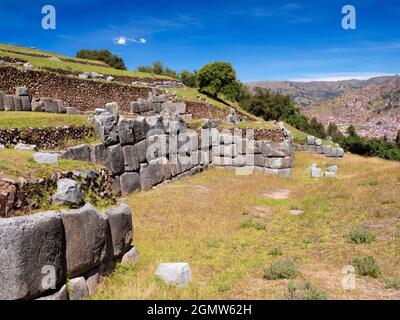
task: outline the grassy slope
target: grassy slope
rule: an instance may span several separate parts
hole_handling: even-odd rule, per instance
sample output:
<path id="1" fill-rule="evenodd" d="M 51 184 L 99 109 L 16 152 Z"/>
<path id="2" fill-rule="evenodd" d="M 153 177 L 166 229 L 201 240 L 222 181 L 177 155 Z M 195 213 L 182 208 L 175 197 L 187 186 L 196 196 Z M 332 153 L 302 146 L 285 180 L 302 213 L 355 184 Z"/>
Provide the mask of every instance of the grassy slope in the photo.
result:
<path id="1" fill-rule="evenodd" d="M 33 162 L 32 157 L 34 152 L 21 150 L 5 149 L 0 151 L 0 177 L 16 178 L 21 176 L 28 177 L 41 178 L 46 177 L 55 172 L 78 170 L 82 170 L 100 167 L 97 165 L 80 161 L 76 161 L 61 159 L 58 165 L 52 165 L 40 164 Z"/>
<path id="2" fill-rule="evenodd" d="M 83 125 L 88 126 L 92 125 L 86 120 L 91 116 L 85 115 L 75 115 L 57 114 L 41 112 L 20 112 L 2 111 L 0 114 L 0 129 L 17 128 L 22 128 L 31 127 L 40 128 L 52 126 L 52 127 L 76 125 L 79 126 Z"/>
<path id="3" fill-rule="evenodd" d="M 400 299 L 400 292 L 393 289 L 384 289 L 387 279 L 400 276 L 399 264 L 400 234 L 399 212 L 400 204 L 400 163 L 349 155 L 342 160 L 327 159 L 319 155 L 297 153 L 293 180 L 287 180 L 267 175 L 237 176 L 231 171 L 216 169 L 163 186 L 148 192 L 132 194 L 128 199 L 134 213 L 134 242 L 141 254 L 139 263 L 134 266 L 119 266 L 112 276 L 106 280 L 94 298 L 99 299 L 261 299 L 282 299 L 287 288 L 288 280 L 267 281 L 263 279 L 263 268 L 276 259 L 292 259 L 298 264 L 301 274 L 296 281 L 310 280 L 314 286 L 327 292 L 330 299 L 352 299 L 365 298 Z M 341 269 L 355 258 L 372 254 L 382 267 L 383 275 L 380 279 L 357 276 L 357 289 L 353 291 L 344 291 L 339 283 L 343 277 Z M 187 290 L 167 287 L 154 278 L 154 272 L 160 262 L 190 262 L 194 281 Z M 374 243 L 357 245 L 347 243 L 344 236 L 351 226 L 361 223 L 368 225 L 377 237 Z M 306 169 L 314 162 L 325 168 L 331 161 L 339 165 L 338 179 L 310 179 Z M 260 212 L 267 229 L 239 228 L 248 214 Z M 291 190 L 291 198 L 284 200 L 273 200 L 262 195 L 266 192 L 277 191 L 281 189 Z M 267 253 L 276 246 L 283 251 L 283 257 L 275 258 Z M 292 216 L 287 213 L 292 207 L 306 211 L 303 216 Z"/>
<path id="4" fill-rule="evenodd" d="M 0 56 L 6 56 L 13 57 L 29 61 L 33 65 L 37 67 L 48 67 L 58 69 L 81 72 L 90 71 L 110 75 L 128 76 L 142 78 L 152 78 L 169 79 L 168 77 L 138 72 L 134 72 L 114 69 L 107 66 L 100 62 L 97 66 L 74 63 L 63 61 L 58 61 L 46 58 L 28 56 L 23 53 L 31 53 L 49 56 L 49 57 L 53 56 L 61 58 L 66 58 L 74 60 L 78 62 L 83 61 L 87 61 L 97 63 L 96 61 L 80 59 L 50 53 L 28 48 L 12 46 L 4 44 L 0 44 L 0 49 L 10 50 L 19 52 L 19 54 L 0 51 Z"/>

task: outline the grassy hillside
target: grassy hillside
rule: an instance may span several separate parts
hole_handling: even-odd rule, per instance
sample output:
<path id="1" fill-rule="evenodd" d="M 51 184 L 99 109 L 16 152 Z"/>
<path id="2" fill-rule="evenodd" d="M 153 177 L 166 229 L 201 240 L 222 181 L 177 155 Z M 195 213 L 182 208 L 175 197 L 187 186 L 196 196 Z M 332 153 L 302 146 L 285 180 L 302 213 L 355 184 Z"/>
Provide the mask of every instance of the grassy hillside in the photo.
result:
<path id="1" fill-rule="evenodd" d="M 150 191 L 133 194 L 126 200 L 134 211 L 134 242 L 141 254 L 139 263 L 134 266 L 119 266 L 112 276 L 103 284 L 93 299 L 287 299 L 289 282 L 293 281 L 302 287 L 308 280 L 313 287 L 304 298 L 316 298 L 325 296 L 330 299 L 400 299 L 400 291 L 392 288 L 400 276 L 400 226 L 399 222 L 400 198 L 400 163 L 349 155 L 341 160 L 328 159 L 319 155 L 297 153 L 293 179 L 289 180 L 262 174 L 247 176 L 236 176 L 233 171 L 214 169 L 201 174 L 171 183 Z M 193 282 L 188 289 L 178 289 L 165 286 L 153 276 L 159 262 L 188 262 L 192 268 Z M 344 290 L 341 285 L 343 267 L 352 263 L 354 259 L 373 255 L 383 273 L 377 278 L 357 275 L 356 290 Z M 299 273 L 294 280 L 267 280 L 263 278 L 264 271 L 272 261 L 290 260 L 297 266 Z M 325 169 L 329 163 L 336 163 L 339 167 L 337 179 L 311 179 L 306 170 L 313 162 Z M 350 243 L 347 235 L 352 229 L 361 224 L 367 226 L 376 238 L 370 243 L 358 244 Z M 292 208 L 306 211 L 303 215 L 293 216 L 288 213 Z"/>
<path id="2" fill-rule="evenodd" d="M 4 44 L 0 44 L 0 60 L 2 56 L 18 58 L 29 62 L 33 65 L 40 68 L 46 67 L 64 70 L 81 72 L 90 71 L 109 75 L 124 76 L 143 78 L 152 78 L 169 79 L 168 77 L 139 72 L 135 72 L 115 69 L 110 67 L 102 62 L 69 57 L 58 54 L 41 51 L 40 50 Z"/>

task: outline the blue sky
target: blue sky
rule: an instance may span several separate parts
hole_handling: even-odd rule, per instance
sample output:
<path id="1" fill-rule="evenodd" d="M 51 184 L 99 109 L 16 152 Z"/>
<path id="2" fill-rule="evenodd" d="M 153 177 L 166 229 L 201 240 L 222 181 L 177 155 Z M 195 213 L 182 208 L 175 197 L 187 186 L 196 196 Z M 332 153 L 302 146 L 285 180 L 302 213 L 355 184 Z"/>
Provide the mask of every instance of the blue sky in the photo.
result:
<path id="1" fill-rule="evenodd" d="M 400 2 L 396 0 L 270 0 L 222 1 L 216 0 L 188 1 L 160 0 L 142 1 L 48 0 L 41 1 L 33 0 L 0 0 L 0 42 L 29 46 L 73 56 L 80 49 L 108 49 L 124 58 L 129 69 L 158 60 L 178 71 L 185 69 L 194 70 L 211 61 L 228 61 L 232 63 L 242 81 L 270 79 L 277 80 L 330 80 L 350 78 L 365 78 L 380 74 L 400 74 Z M 47 4 L 55 5 L 57 12 L 57 29 L 45 31 L 41 27 L 41 7 Z M 346 3 L 355 6 L 357 14 L 357 30 L 343 30 L 341 26 L 342 15 L 341 10 Z"/>

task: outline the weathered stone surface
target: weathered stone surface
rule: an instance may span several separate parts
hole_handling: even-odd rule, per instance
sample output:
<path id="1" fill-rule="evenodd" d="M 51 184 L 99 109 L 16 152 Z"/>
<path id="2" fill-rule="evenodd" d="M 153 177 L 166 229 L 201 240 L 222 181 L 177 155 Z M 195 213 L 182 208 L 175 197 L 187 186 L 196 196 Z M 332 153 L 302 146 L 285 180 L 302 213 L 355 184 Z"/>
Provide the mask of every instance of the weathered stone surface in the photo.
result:
<path id="1" fill-rule="evenodd" d="M 57 113 L 66 113 L 66 109 L 62 100 L 61 100 L 58 99 L 54 101 L 57 103 Z"/>
<path id="2" fill-rule="evenodd" d="M 44 104 L 42 100 L 38 99 L 32 99 L 31 106 L 31 110 L 34 112 L 42 112 L 44 107 Z"/>
<path id="3" fill-rule="evenodd" d="M 32 111 L 31 103 L 30 98 L 29 96 L 22 96 L 20 97 L 21 103 L 21 107 L 22 111 Z"/>
<path id="4" fill-rule="evenodd" d="M 155 159 L 162 157 L 166 157 L 168 153 L 169 149 L 168 142 L 169 139 L 168 135 L 162 134 L 158 135 L 156 135 L 148 136 L 146 140 L 147 142 L 146 158 L 148 162 Z"/>
<path id="5" fill-rule="evenodd" d="M 122 195 L 127 195 L 133 191 L 137 191 L 141 189 L 140 177 L 138 173 L 134 172 L 126 172 L 120 176 L 120 180 L 121 190 Z"/>
<path id="6" fill-rule="evenodd" d="M 38 149 L 36 145 L 32 145 L 28 144 L 19 143 L 13 147 L 17 150 L 26 150 L 37 151 L 37 149 Z"/>
<path id="7" fill-rule="evenodd" d="M 35 300 L 46 300 L 61 301 L 68 300 L 69 298 L 68 290 L 66 285 L 63 285 L 60 290 L 50 295 L 45 296 L 37 299 Z"/>
<path id="8" fill-rule="evenodd" d="M 184 103 L 169 103 L 167 102 L 162 104 L 162 111 L 164 111 L 169 110 L 167 111 L 175 112 L 181 114 L 185 114 L 186 112 L 186 104 Z"/>
<path id="9" fill-rule="evenodd" d="M 5 93 L 2 91 L 0 91 L 0 111 L 4 111 L 4 101 Z"/>
<path id="10" fill-rule="evenodd" d="M 27 88 L 25 86 L 23 87 L 17 87 L 15 93 L 16 96 L 28 96 Z"/>
<path id="11" fill-rule="evenodd" d="M 4 219 L 0 219 L 0 300 L 23 299 L 30 299 L 35 298 L 45 293 L 48 289 L 42 287 L 42 281 L 45 276 L 46 272 L 42 273 L 43 266 L 50 266 L 54 267 L 55 273 L 56 287 L 60 287 L 66 281 L 65 242 L 62 223 L 59 214 L 52 212 L 48 212 L 28 216 Z"/>
<path id="12" fill-rule="evenodd" d="M 108 157 L 108 161 L 111 170 L 114 175 L 118 175 L 124 172 L 125 167 L 124 164 L 124 160 L 123 151 L 121 145 L 117 144 L 119 145 L 114 145 L 107 148 Z"/>
<path id="13" fill-rule="evenodd" d="M 144 127 L 146 135 L 146 137 L 150 131 L 150 135 L 163 134 L 164 132 L 164 126 L 162 116 L 158 115 L 156 115 L 154 116 L 146 117 L 145 120 L 145 127 Z"/>
<path id="14" fill-rule="evenodd" d="M 140 167 L 140 161 L 139 150 L 137 146 L 129 145 L 122 148 L 124 160 L 125 171 L 128 172 L 138 171 Z"/>
<path id="15" fill-rule="evenodd" d="M 151 160 L 148 165 L 141 165 L 140 173 L 140 177 L 141 185 L 142 190 L 147 190 L 156 185 L 162 182 L 162 181 L 170 179 L 172 176 L 172 170 L 170 162 L 163 156 L 162 158 Z"/>
<path id="16" fill-rule="evenodd" d="M 120 144 L 123 145 L 134 144 L 135 141 L 133 127 L 134 129 L 134 120 L 126 119 L 121 119 L 118 124 L 118 128 L 119 138 Z"/>
<path id="17" fill-rule="evenodd" d="M 65 107 L 66 113 L 67 114 L 72 115 L 76 115 L 83 114 L 83 112 L 77 110 L 76 108 L 72 107 Z"/>
<path id="18" fill-rule="evenodd" d="M 132 264 L 136 263 L 139 259 L 139 253 L 135 246 L 133 248 L 128 251 L 128 252 L 123 255 L 121 262 L 123 264 Z"/>
<path id="19" fill-rule="evenodd" d="M 320 139 L 316 139 L 315 142 L 316 147 L 317 146 L 321 146 L 322 144 L 322 140 Z"/>
<path id="20" fill-rule="evenodd" d="M 58 164 L 58 160 L 59 156 L 57 153 L 50 153 L 38 152 L 34 154 L 33 157 L 34 162 L 46 164 Z"/>
<path id="21" fill-rule="evenodd" d="M 344 157 L 344 149 L 342 148 L 338 148 L 337 151 L 336 156 L 342 158 Z"/>
<path id="22" fill-rule="evenodd" d="M 14 100 L 12 95 L 4 95 L 3 98 L 4 110 L 7 111 L 14 111 L 15 109 L 14 104 Z"/>
<path id="23" fill-rule="evenodd" d="M 76 181 L 69 179 L 62 179 L 57 182 L 57 191 L 52 197 L 53 203 L 60 205 L 68 204 L 69 205 L 76 206 L 80 205 L 83 201 L 83 194 L 80 185 Z"/>
<path id="24" fill-rule="evenodd" d="M 158 277 L 166 283 L 172 285 L 179 287 L 186 287 L 191 281 L 192 277 L 190 268 L 188 263 L 163 263 L 159 265 L 155 274 Z"/>
<path id="25" fill-rule="evenodd" d="M 42 99 L 44 103 L 44 110 L 45 112 L 54 113 L 58 113 L 58 103 L 50 98 L 42 98 Z"/>
<path id="26" fill-rule="evenodd" d="M 95 129 L 97 135 L 102 142 L 107 146 L 119 143 L 118 124 L 117 126 L 118 121 L 118 117 L 116 115 L 109 113 L 104 113 L 95 117 L 94 121 Z"/>
<path id="27" fill-rule="evenodd" d="M 108 209 L 104 212 L 108 219 L 111 231 L 112 244 L 114 257 L 119 257 L 123 255 L 130 247 L 132 241 L 133 235 L 132 216 L 131 209 L 126 205 L 120 205 L 120 206 Z"/>
<path id="28" fill-rule="evenodd" d="M 122 194 L 121 191 L 121 187 L 120 178 L 119 176 L 115 176 L 113 180 L 113 191 L 116 196 L 120 196 Z"/>
<path id="29" fill-rule="evenodd" d="M 333 165 L 329 166 L 327 171 L 329 172 L 333 172 L 336 173 L 338 169 L 337 165 Z"/>
<path id="30" fill-rule="evenodd" d="M 313 136 L 308 136 L 307 139 L 307 144 L 310 145 L 314 145 L 315 143 L 315 137 Z"/>
<path id="31" fill-rule="evenodd" d="M 135 119 L 134 124 L 134 128 L 133 128 L 135 140 L 137 142 L 139 142 L 145 139 L 146 137 L 146 125 L 145 118 L 143 117 L 139 117 Z"/>
<path id="32" fill-rule="evenodd" d="M 75 277 L 91 270 L 112 257 L 112 249 L 109 244 L 111 240 L 109 226 L 106 216 L 99 214 L 91 204 L 87 204 L 80 209 L 69 211 L 62 211 L 61 216 L 65 231 L 66 241 L 66 250 L 67 270 L 71 277 Z"/>
<path id="33" fill-rule="evenodd" d="M 18 96 L 13 96 L 14 104 L 14 110 L 17 111 L 22 111 L 22 105 L 21 98 Z"/>
<path id="34" fill-rule="evenodd" d="M 148 141 L 144 140 L 136 144 L 135 147 L 137 150 L 138 156 L 139 154 L 139 159 L 140 163 L 142 163 L 146 161 L 147 146 L 147 142 Z"/>
<path id="35" fill-rule="evenodd" d="M 137 102 L 130 102 L 130 111 L 131 113 L 135 113 L 140 114 L 140 104 Z"/>
<path id="36" fill-rule="evenodd" d="M 304 214 L 304 211 L 300 210 L 291 210 L 290 209 L 289 214 L 297 216 L 297 215 L 301 215 Z"/>
<path id="37" fill-rule="evenodd" d="M 311 168 L 311 177 L 316 178 L 321 177 L 321 169 L 319 168 Z"/>
<path id="38" fill-rule="evenodd" d="M 98 144 L 96 144 L 91 146 L 90 152 L 90 156 L 91 162 L 102 165 L 102 166 L 109 167 L 109 164 L 107 152 L 107 147 L 102 143 Z"/>
<path id="39" fill-rule="evenodd" d="M 81 300 L 89 296 L 89 292 L 86 281 L 84 277 L 79 277 L 77 278 L 71 279 L 69 282 L 70 295 L 70 299 L 73 300 Z"/>
<path id="40" fill-rule="evenodd" d="M 290 157 L 286 157 L 284 158 L 270 158 L 266 159 L 266 165 L 264 165 L 268 168 L 275 169 L 287 169 L 292 167 L 292 158 Z"/>
<path id="41" fill-rule="evenodd" d="M 100 268 L 96 268 L 90 271 L 85 275 L 86 283 L 88 290 L 88 294 L 91 295 L 95 293 L 99 284 L 101 279 L 100 274 Z"/>
<path id="42" fill-rule="evenodd" d="M 90 148 L 89 146 L 85 144 L 80 144 L 82 145 L 73 146 L 65 148 L 63 153 L 62 154 L 62 158 L 73 160 L 78 160 L 90 162 L 91 160 L 90 152 Z"/>
<path id="43" fill-rule="evenodd" d="M 336 176 L 336 172 L 332 172 L 328 171 L 324 173 L 324 176 L 330 178 L 332 178 Z"/>

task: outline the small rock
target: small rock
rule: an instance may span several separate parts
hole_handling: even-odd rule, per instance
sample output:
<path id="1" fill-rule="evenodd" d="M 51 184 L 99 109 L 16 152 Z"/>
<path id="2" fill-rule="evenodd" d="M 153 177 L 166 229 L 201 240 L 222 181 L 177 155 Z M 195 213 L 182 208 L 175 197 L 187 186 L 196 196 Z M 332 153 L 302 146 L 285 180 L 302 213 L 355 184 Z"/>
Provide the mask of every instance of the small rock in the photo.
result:
<path id="1" fill-rule="evenodd" d="M 192 278 L 190 268 L 188 263 L 163 263 L 159 265 L 155 274 L 158 277 L 166 283 L 172 285 L 179 287 L 187 287 Z"/>
<path id="2" fill-rule="evenodd" d="M 51 295 L 42 297 L 35 300 L 48 300 L 59 301 L 68 300 L 68 291 L 66 285 L 64 285 L 59 291 Z"/>
<path id="3" fill-rule="evenodd" d="M 123 255 L 121 263 L 124 264 L 133 264 L 137 262 L 139 258 L 139 253 L 135 246 L 133 248 Z"/>
<path id="4" fill-rule="evenodd" d="M 312 166 L 311 171 L 311 177 L 316 178 L 321 177 L 321 169 L 319 168 L 313 168 Z"/>
<path id="5" fill-rule="evenodd" d="M 315 137 L 313 136 L 308 136 L 307 139 L 307 144 L 310 145 L 314 145 L 315 141 Z"/>
<path id="6" fill-rule="evenodd" d="M 336 176 L 336 172 L 330 172 L 328 171 L 324 173 L 324 176 L 327 177 L 332 178 Z"/>
<path id="7" fill-rule="evenodd" d="M 38 152 L 33 155 L 33 159 L 36 163 L 49 164 L 58 164 L 58 160 L 59 156 L 57 153 L 48 153 Z"/>
<path id="8" fill-rule="evenodd" d="M 33 69 L 35 67 L 30 63 L 28 62 L 23 65 L 25 68 Z"/>
<path id="9" fill-rule="evenodd" d="M 53 198 L 53 203 L 60 205 L 66 204 L 75 205 L 80 205 L 83 201 L 83 194 L 79 184 L 75 181 L 70 179 L 62 179 L 57 182 L 57 192 L 53 195 L 52 200 Z"/>
<path id="10" fill-rule="evenodd" d="M 329 166 L 327 171 L 329 172 L 333 172 L 336 173 L 338 169 L 337 165 L 331 165 L 333 166 Z"/>
<path id="11" fill-rule="evenodd" d="M 86 298 L 89 294 L 89 293 L 86 281 L 84 277 L 80 277 L 78 278 L 74 278 L 69 281 L 70 297 L 71 300 L 80 300 Z"/>
<path id="12" fill-rule="evenodd" d="M 106 79 L 106 81 L 110 82 L 113 81 L 114 81 L 114 77 L 110 76 L 109 75 Z"/>
<path id="13" fill-rule="evenodd" d="M 292 215 L 297 215 L 295 216 L 300 215 L 304 214 L 304 211 L 300 210 L 291 210 L 288 212 Z"/>
<path id="14" fill-rule="evenodd" d="M 316 147 L 317 146 L 321 146 L 322 144 L 322 140 L 320 139 L 316 139 L 315 142 Z"/>
<path id="15" fill-rule="evenodd" d="M 0 144 L 0 150 L 6 149 L 4 148 L 6 147 L 2 144 Z"/>
<path id="16" fill-rule="evenodd" d="M 17 150 L 28 150 L 37 151 L 38 149 L 39 148 L 35 145 L 19 143 L 14 147 Z"/>

